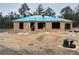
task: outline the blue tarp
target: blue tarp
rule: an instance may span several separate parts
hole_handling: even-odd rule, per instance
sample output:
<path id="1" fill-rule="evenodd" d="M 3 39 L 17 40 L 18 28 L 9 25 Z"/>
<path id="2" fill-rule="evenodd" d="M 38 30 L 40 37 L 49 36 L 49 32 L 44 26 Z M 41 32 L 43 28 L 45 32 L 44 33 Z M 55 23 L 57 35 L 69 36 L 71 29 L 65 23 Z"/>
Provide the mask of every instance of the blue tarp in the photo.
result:
<path id="1" fill-rule="evenodd" d="M 60 21 L 65 20 L 63 18 L 59 18 L 49 17 L 35 17 L 31 16 L 29 17 L 25 17 L 14 20 L 17 21 Z"/>

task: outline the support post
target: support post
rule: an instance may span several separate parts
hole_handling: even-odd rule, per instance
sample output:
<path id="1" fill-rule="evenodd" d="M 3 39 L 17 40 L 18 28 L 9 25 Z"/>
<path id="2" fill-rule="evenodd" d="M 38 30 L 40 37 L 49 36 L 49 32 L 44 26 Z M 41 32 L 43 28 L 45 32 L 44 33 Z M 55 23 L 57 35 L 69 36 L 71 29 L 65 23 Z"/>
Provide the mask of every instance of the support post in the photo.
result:
<path id="1" fill-rule="evenodd" d="M 15 32 L 19 32 L 19 22 L 14 22 L 13 25 L 13 31 Z"/>
<path id="2" fill-rule="evenodd" d="M 46 24 L 46 29 L 45 27 L 46 31 L 51 31 L 52 29 L 52 22 L 45 22 Z"/>
<path id="3" fill-rule="evenodd" d="M 30 30 L 30 22 L 23 22 L 24 26 L 23 25 L 24 32 L 29 32 Z"/>
<path id="4" fill-rule="evenodd" d="M 65 23 L 66 22 L 62 21 L 60 23 L 60 29 L 61 31 L 65 31 Z"/>
<path id="5" fill-rule="evenodd" d="M 70 30 L 73 31 L 73 24 L 71 22 L 70 26 Z"/>
<path id="6" fill-rule="evenodd" d="M 35 31 L 38 31 L 38 22 L 35 22 Z"/>

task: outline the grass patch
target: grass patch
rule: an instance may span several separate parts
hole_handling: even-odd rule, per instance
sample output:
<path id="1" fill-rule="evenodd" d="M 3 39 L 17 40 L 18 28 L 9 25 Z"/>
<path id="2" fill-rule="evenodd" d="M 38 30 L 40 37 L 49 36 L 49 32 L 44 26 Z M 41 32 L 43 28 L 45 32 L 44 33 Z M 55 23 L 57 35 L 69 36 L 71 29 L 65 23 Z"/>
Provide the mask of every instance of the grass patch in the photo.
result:
<path id="1" fill-rule="evenodd" d="M 8 32 L 12 29 L 0 29 L 0 33 L 4 32 Z"/>

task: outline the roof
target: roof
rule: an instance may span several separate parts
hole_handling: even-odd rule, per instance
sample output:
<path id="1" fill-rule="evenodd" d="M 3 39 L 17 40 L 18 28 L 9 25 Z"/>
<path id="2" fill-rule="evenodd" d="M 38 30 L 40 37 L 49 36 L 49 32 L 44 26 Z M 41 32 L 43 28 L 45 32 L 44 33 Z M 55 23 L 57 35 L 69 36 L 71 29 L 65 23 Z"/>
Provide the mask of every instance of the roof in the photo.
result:
<path id="1" fill-rule="evenodd" d="M 27 17 L 19 18 L 13 21 L 20 21 L 18 22 L 24 21 L 22 22 L 27 21 L 63 21 L 70 22 L 72 21 L 61 18 L 56 18 L 48 16 L 43 17 L 41 16 L 29 16 L 31 17 Z"/>

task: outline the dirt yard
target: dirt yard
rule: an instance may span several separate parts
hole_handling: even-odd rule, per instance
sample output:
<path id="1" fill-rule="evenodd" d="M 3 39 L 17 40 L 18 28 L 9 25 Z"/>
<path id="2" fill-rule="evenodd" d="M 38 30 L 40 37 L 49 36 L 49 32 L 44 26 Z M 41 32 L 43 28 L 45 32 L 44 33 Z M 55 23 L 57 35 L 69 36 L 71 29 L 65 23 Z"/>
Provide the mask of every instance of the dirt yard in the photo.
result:
<path id="1" fill-rule="evenodd" d="M 3 55 L 79 55 L 79 33 L 69 32 L 37 32 L 23 33 L 16 33 L 2 32 L 4 33 L 0 33 L 0 54 Z M 63 44 L 63 40 L 65 39 L 73 39 L 74 41 L 74 45 L 75 43 L 77 47 L 75 49 L 67 48 L 66 48 L 62 46 Z"/>

